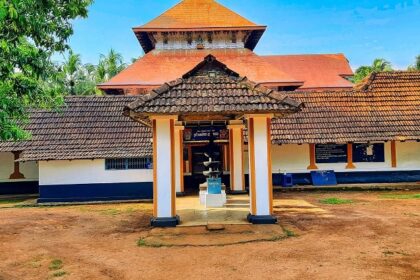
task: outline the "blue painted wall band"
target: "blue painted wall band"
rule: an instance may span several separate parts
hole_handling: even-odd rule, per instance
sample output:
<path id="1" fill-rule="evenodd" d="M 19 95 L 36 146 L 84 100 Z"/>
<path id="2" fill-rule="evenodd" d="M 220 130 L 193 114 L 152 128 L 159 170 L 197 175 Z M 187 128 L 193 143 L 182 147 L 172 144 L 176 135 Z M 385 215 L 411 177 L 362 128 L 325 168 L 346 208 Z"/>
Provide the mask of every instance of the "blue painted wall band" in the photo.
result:
<path id="1" fill-rule="evenodd" d="M 153 199 L 153 182 L 142 182 L 140 183 L 122 183 L 100 184 L 90 184 L 68 185 L 55 185 L 41 186 L 39 187 L 40 191 L 38 202 L 40 203 L 53 202 L 77 202 L 100 201 L 125 200 Z"/>
<path id="2" fill-rule="evenodd" d="M 6 182 L 0 183 L 0 195 L 5 195 L 24 194 L 36 194 L 39 192 L 38 187 L 38 182 L 36 181 L 20 181 L 18 182 Z"/>

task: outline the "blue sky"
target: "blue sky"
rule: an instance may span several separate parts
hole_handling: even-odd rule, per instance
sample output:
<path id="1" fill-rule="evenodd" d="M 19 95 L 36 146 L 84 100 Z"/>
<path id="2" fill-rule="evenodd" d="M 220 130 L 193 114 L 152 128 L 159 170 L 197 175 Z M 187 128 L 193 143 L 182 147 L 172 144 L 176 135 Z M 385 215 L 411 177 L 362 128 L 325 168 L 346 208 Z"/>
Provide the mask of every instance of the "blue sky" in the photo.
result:
<path id="1" fill-rule="evenodd" d="M 352 0 L 326 0 L 322 1 L 296 0 L 219 0 L 219 2 L 258 24 L 268 25 L 268 29 L 255 50 L 259 54 L 297 54 L 320 53 L 344 53 L 348 58 L 353 68 L 369 64 L 377 57 L 382 57 L 390 61 L 396 69 L 404 69 L 414 62 L 415 55 L 420 55 L 420 0 L 395 1 L 391 0 Z M 83 62 L 97 63 L 99 54 L 108 52 L 111 47 L 123 54 L 126 61 L 143 54 L 140 46 L 131 29 L 131 28 L 145 23 L 180 1 L 177 0 L 97 0 L 90 8 L 88 19 L 81 19 L 74 22 L 74 34 L 70 41 L 71 46 L 75 52 L 81 54 Z"/>

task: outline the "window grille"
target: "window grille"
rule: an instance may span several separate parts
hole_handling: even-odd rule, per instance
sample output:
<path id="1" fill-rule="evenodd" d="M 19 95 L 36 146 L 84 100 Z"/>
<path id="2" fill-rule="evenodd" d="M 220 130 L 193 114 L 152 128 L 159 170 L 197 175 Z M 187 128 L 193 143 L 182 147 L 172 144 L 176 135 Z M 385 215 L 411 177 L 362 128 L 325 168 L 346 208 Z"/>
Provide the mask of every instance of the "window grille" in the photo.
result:
<path id="1" fill-rule="evenodd" d="M 144 169 L 151 169 L 152 167 L 152 158 L 146 157 L 148 158 L 136 158 L 114 159 L 106 159 L 105 162 L 105 169 L 108 170 L 123 170 Z"/>

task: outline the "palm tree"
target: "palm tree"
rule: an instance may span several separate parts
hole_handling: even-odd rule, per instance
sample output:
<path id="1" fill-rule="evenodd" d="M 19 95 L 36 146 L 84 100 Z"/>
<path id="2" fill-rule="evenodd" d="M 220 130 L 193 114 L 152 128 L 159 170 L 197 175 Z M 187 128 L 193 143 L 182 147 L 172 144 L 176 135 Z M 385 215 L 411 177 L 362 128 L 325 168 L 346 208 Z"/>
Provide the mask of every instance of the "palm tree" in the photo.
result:
<path id="1" fill-rule="evenodd" d="M 107 55 L 100 54 L 100 59 L 97 69 L 98 67 L 98 78 L 100 82 L 107 80 L 108 80 L 116 75 L 126 68 L 126 63 L 125 65 L 124 60 L 121 54 L 117 52 L 113 49 L 111 49 Z"/>
<path id="2" fill-rule="evenodd" d="M 376 58 L 378 59 L 375 59 L 371 67 L 372 72 L 374 73 L 386 71 L 392 71 L 391 63 L 390 62 L 386 60 L 381 58 Z"/>
<path id="3" fill-rule="evenodd" d="M 353 78 L 353 82 L 355 83 L 359 83 L 360 82 L 368 76 L 373 73 L 388 71 L 392 71 L 393 70 L 390 62 L 386 60 L 381 58 L 376 58 L 373 62 L 371 66 L 362 66 L 357 69 L 356 68 L 355 74 Z"/>
<path id="4" fill-rule="evenodd" d="M 414 64 L 408 67 L 408 70 L 411 71 L 415 71 L 419 70 L 420 72 L 420 56 L 419 54 L 416 58 L 416 60 Z"/>
<path id="5" fill-rule="evenodd" d="M 63 66 L 63 73 L 64 71 L 66 86 L 67 84 L 70 88 L 70 93 L 71 95 L 75 95 L 75 88 L 77 76 L 79 70 L 81 66 L 81 59 L 79 54 L 75 54 L 70 49 L 69 55 L 65 62 Z"/>

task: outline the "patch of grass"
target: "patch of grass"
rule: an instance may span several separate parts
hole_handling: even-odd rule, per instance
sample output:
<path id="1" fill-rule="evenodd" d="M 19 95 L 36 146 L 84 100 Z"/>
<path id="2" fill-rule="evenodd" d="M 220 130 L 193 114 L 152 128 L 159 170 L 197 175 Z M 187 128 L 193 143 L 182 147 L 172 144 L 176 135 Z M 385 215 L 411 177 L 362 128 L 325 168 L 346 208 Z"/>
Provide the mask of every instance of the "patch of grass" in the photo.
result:
<path id="1" fill-rule="evenodd" d="M 62 270 L 58 270 L 60 271 L 57 271 L 52 274 L 54 278 L 55 277 L 61 277 L 67 274 L 67 272 Z"/>
<path id="2" fill-rule="evenodd" d="M 286 234 L 287 237 L 294 237 L 296 236 L 295 232 L 294 232 L 291 230 L 285 228 L 283 229 L 285 234 Z"/>
<path id="3" fill-rule="evenodd" d="M 164 246 L 168 247 L 172 247 L 172 245 L 165 245 L 161 243 L 152 242 L 148 242 L 144 239 L 142 238 L 138 240 L 137 245 L 140 247 L 146 247 L 159 248 Z"/>
<path id="4" fill-rule="evenodd" d="M 420 199 L 420 193 L 418 194 L 394 194 L 390 193 L 392 194 L 384 194 L 380 196 L 380 198 L 387 199 Z"/>
<path id="5" fill-rule="evenodd" d="M 137 245 L 137 246 L 142 247 L 146 247 L 147 245 L 145 239 L 142 238 L 138 240 Z"/>
<path id="6" fill-rule="evenodd" d="M 0 204 L 13 204 L 20 203 L 25 201 L 25 199 L 11 199 L 9 200 L 0 200 Z"/>
<path id="7" fill-rule="evenodd" d="M 59 259 L 56 259 L 52 260 L 49 266 L 49 269 L 52 270 L 58 270 L 62 268 L 63 266 L 63 261 Z"/>
<path id="8" fill-rule="evenodd" d="M 334 198 L 328 198 L 319 200 L 319 202 L 323 204 L 336 205 L 346 204 L 350 204 L 354 202 L 353 200 L 337 198 L 333 197 Z"/>

